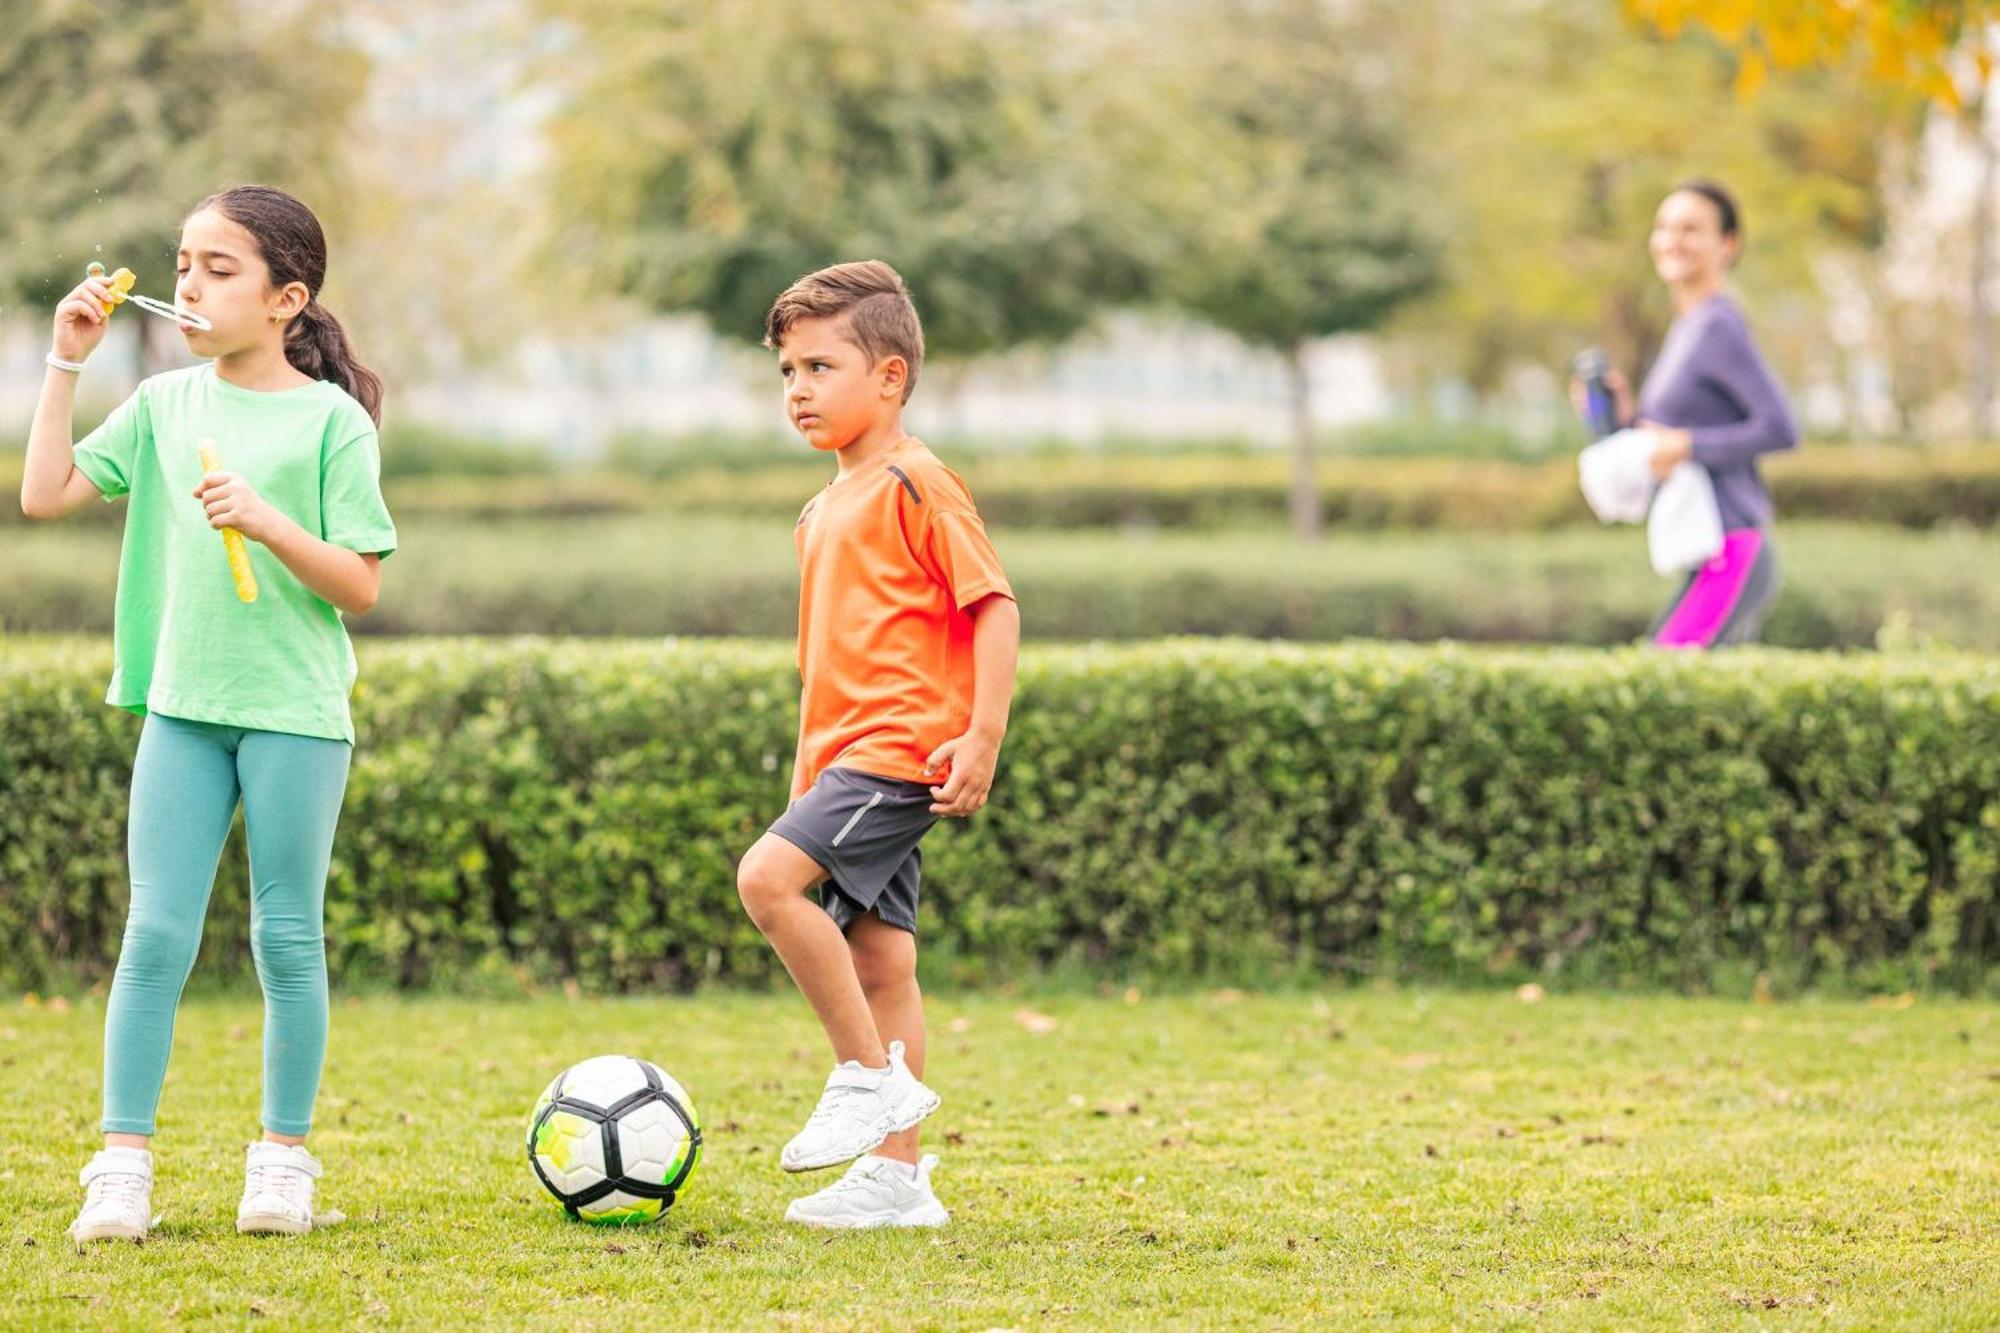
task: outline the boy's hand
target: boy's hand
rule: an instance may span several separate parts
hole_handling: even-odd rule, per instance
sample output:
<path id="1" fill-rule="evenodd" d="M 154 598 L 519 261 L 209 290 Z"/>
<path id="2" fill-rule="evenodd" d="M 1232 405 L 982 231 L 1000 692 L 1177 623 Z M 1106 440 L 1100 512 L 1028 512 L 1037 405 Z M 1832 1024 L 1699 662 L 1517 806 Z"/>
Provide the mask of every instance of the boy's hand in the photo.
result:
<path id="1" fill-rule="evenodd" d="M 926 777 L 949 764 L 950 772 L 944 784 L 930 789 L 935 801 L 929 811 L 938 816 L 961 817 L 972 815 L 986 803 L 993 781 L 999 749 L 998 740 L 979 733 L 969 732 L 939 746 L 929 757 L 925 771 Z"/>
<path id="2" fill-rule="evenodd" d="M 277 533 L 284 520 L 283 516 L 259 495 L 240 474 L 223 471 L 207 473 L 194 492 L 195 497 L 203 503 L 209 523 L 215 529 L 234 528 L 246 538 L 267 544 Z"/>

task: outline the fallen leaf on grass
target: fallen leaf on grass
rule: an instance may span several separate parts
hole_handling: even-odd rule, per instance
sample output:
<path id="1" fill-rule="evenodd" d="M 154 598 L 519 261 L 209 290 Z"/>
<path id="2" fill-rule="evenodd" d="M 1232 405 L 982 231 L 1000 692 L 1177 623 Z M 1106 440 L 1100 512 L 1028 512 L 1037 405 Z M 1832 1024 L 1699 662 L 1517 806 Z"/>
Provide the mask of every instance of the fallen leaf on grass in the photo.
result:
<path id="1" fill-rule="evenodd" d="M 970 1019 L 962 1016 L 951 1019 L 948 1025 L 948 1030 L 955 1034 L 963 1034 L 970 1031 L 973 1025 Z"/>
<path id="2" fill-rule="evenodd" d="M 1045 1035 L 1056 1030 L 1059 1025 L 1055 1017 L 1026 1008 L 1021 1008 L 1016 1011 L 1013 1016 L 1015 1022 L 1032 1035 Z"/>
<path id="3" fill-rule="evenodd" d="M 1516 988 L 1516 999 L 1523 1003 L 1530 1004 L 1537 1003 L 1545 999 L 1547 993 L 1541 985 L 1532 982 L 1523 984 Z"/>

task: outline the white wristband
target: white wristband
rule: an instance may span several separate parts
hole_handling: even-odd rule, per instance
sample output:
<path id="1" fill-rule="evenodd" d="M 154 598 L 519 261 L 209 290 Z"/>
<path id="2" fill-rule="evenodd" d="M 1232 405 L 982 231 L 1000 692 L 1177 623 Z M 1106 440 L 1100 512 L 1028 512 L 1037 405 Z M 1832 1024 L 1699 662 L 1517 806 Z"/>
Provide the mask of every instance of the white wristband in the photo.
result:
<path id="1" fill-rule="evenodd" d="M 72 373 L 81 373 L 85 367 L 82 361 L 73 362 L 61 358 L 51 351 L 45 358 L 47 364 L 54 368 Z"/>

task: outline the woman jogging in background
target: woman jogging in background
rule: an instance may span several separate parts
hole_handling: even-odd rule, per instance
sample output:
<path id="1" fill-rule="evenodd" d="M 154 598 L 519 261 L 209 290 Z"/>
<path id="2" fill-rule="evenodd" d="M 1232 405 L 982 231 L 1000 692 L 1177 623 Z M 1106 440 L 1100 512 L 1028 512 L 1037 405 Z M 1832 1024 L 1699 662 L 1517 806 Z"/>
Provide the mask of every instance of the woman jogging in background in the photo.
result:
<path id="1" fill-rule="evenodd" d="M 1660 480 L 1688 459 L 1708 470 L 1725 536 L 1721 553 L 1688 575 L 1649 631 L 1651 641 L 1662 647 L 1713 648 L 1754 642 L 1779 587 L 1773 504 L 1757 464 L 1760 456 L 1797 447 L 1798 433 L 1784 393 L 1753 341 L 1743 310 L 1728 289 L 1728 275 L 1744 247 L 1741 215 L 1730 193 L 1710 181 L 1689 181 L 1669 193 L 1657 210 L 1648 245 L 1656 272 L 1669 291 L 1676 317 L 1636 400 L 1622 374 L 1609 372 L 1618 427 L 1636 426 L 1654 435 L 1650 466 Z M 1579 383 L 1572 391 L 1581 411 L 1583 389 Z"/>

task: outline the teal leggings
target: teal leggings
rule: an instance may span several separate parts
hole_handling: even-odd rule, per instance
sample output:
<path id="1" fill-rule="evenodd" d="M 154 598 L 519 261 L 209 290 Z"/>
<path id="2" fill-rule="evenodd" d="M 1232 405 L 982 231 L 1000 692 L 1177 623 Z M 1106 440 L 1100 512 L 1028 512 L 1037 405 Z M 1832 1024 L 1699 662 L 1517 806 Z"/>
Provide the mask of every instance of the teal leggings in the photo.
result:
<path id="1" fill-rule="evenodd" d="M 303 1135 L 309 1130 L 326 1044 L 328 1007 L 323 928 L 324 887 L 352 750 L 347 742 L 208 724 L 152 714 L 145 721 L 135 760 L 129 815 L 130 910 L 106 1011 L 103 1131 L 151 1136 L 171 1046 L 178 1002 L 195 960 L 213 879 L 240 798 L 243 805 L 252 883 L 252 949 L 265 998 L 263 1126 L 274 1134 Z"/>

